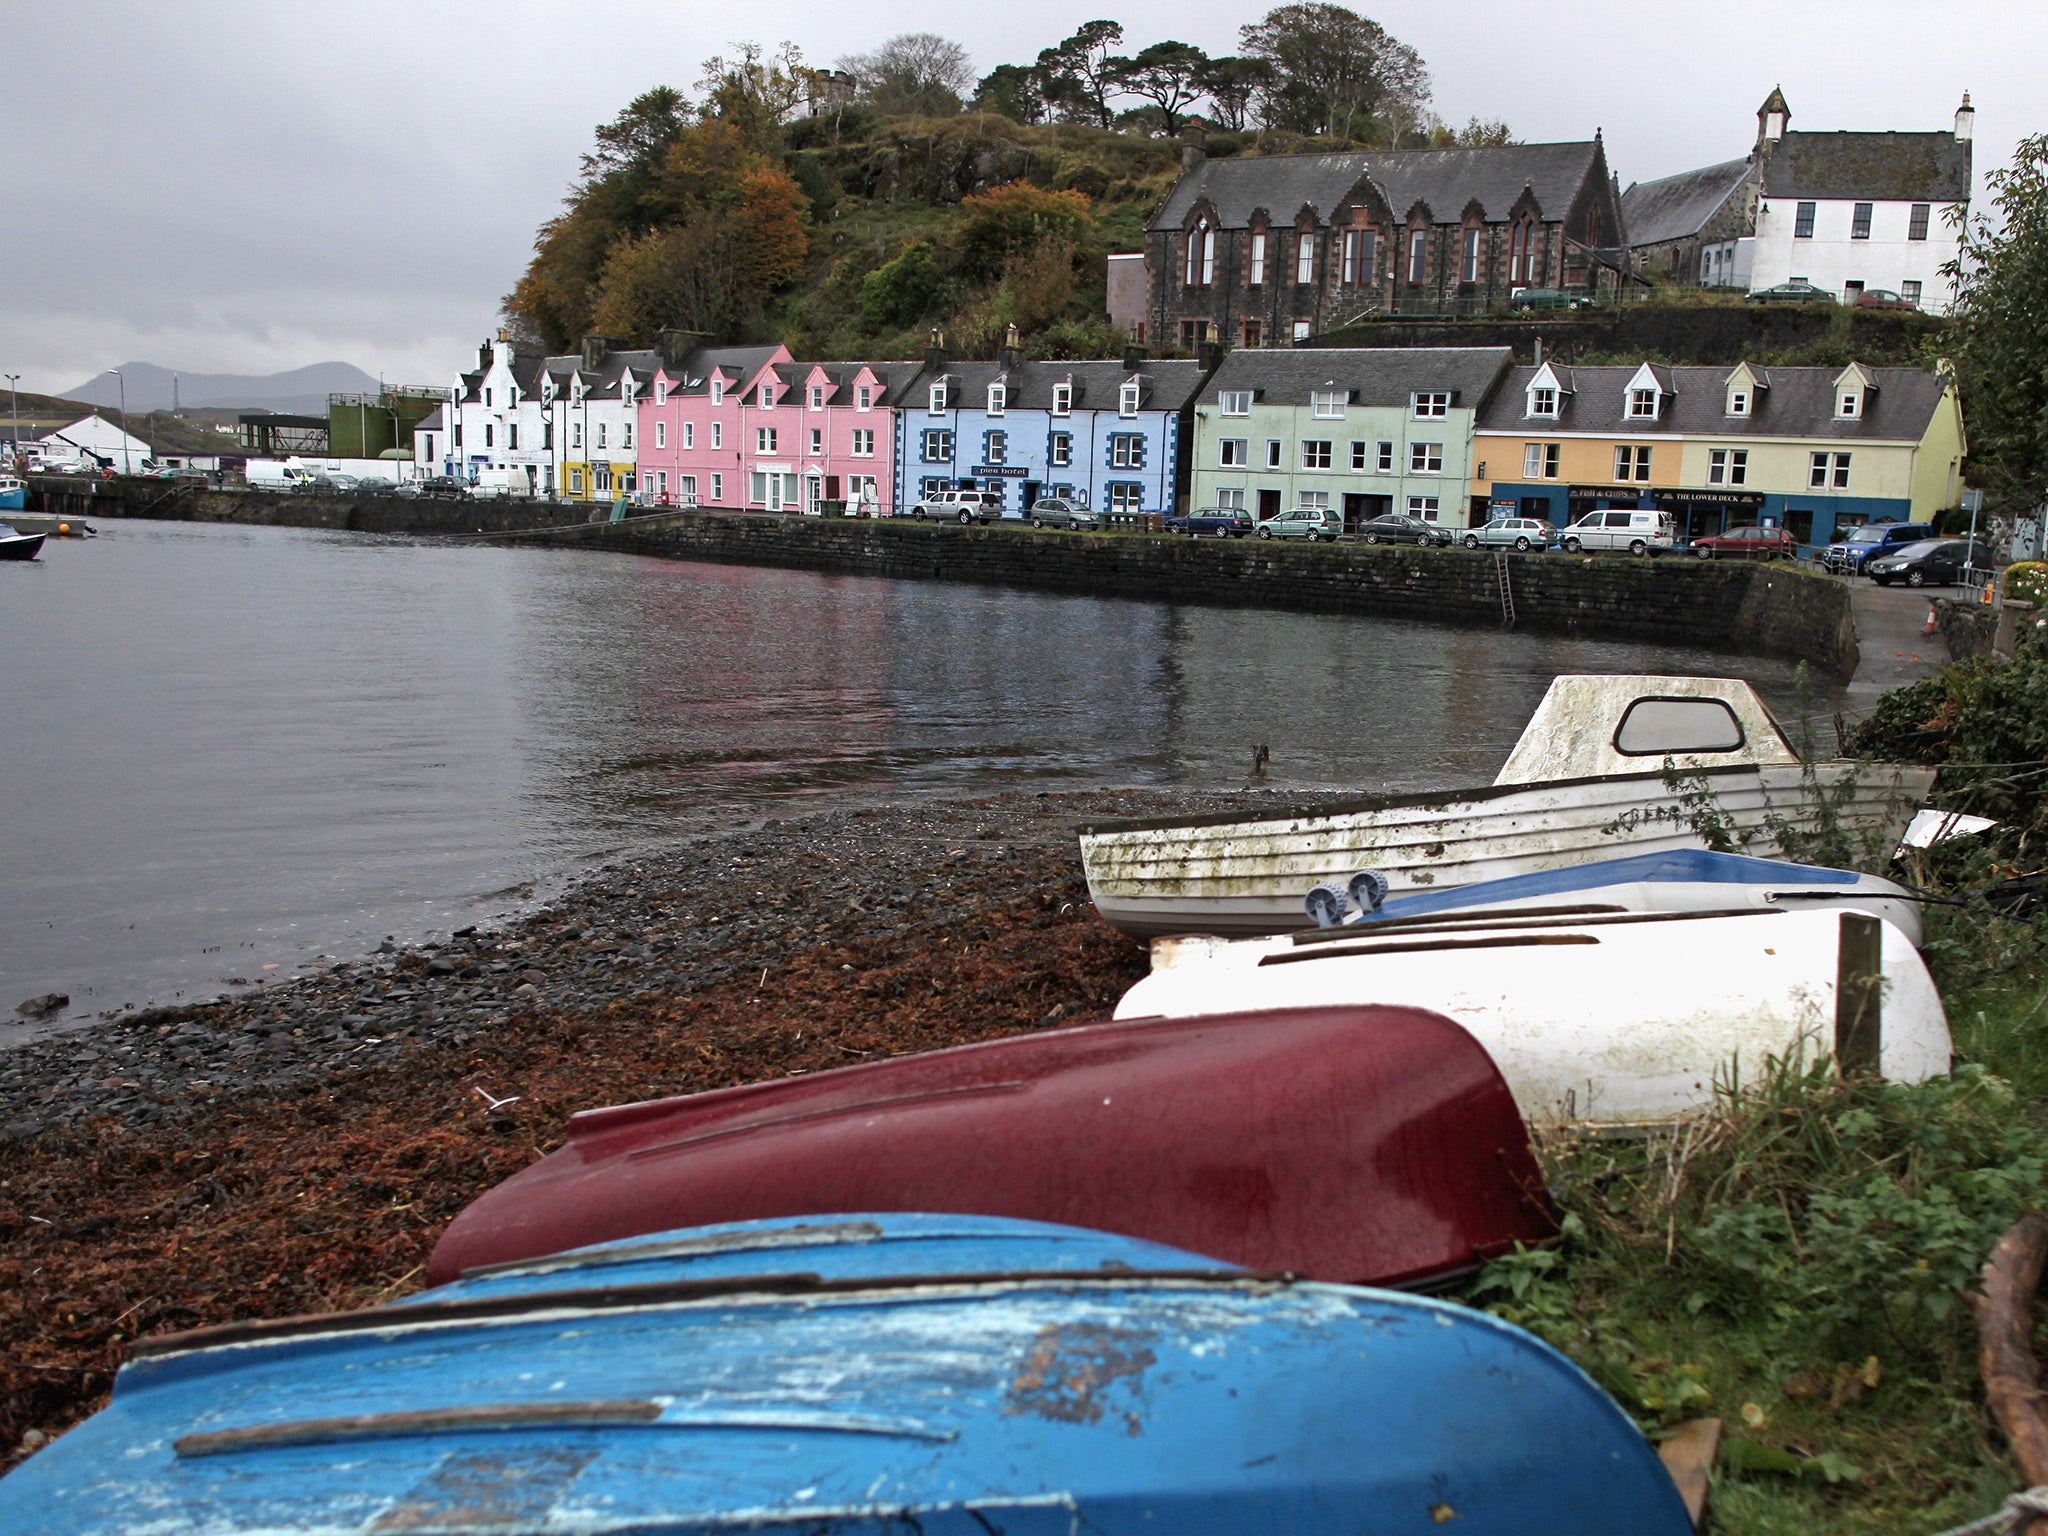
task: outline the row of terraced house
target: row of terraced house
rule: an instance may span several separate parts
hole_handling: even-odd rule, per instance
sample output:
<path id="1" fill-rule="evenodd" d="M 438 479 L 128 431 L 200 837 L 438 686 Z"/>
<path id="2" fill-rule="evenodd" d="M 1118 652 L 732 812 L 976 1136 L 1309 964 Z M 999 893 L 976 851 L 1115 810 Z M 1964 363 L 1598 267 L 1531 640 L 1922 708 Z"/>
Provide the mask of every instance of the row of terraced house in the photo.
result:
<path id="1" fill-rule="evenodd" d="M 899 515 L 942 489 L 982 489 L 1015 515 L 1052 496 L 1115 515 L 1235 506 L 1261 520 L 1290 507 L 1318 506 L 1340 514 L 1348 531 L 1390 511 L 1461 530 L 1506 515 L 1542 517 L 1560 526 L 1601 508 L 1658 508 L 1670 512 L 1683 539 L 1753 522 L 1784 527 L 1809 546 L 1871 520 L 1923 521 L 1959 500 L 1965 439 L 1957 389 L 1946 371 L 1850 364 L 1842 368 L 1515 365 L 1508 348 L 1244 349 L 1187 360 L 1026 361 L 1012 349 L 989 361 L 798 361 L 780 347 L 617 349 L 594 337 L 575 358 L 526 357 L 503 340 L 485 346 L 454 400 L 415 433 L 419 461 L 445 474 L 510 476 L 514 492 L 738 511 Z"/>

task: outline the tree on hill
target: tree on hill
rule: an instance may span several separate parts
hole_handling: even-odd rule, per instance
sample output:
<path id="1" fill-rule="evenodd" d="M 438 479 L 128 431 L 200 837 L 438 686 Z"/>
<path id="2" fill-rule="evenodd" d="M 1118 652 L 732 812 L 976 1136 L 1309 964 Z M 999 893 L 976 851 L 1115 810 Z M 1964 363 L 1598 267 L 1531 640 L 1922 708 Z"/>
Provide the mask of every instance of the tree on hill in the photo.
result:
<path id="1" fill-rule="evenodd" d="M 1242 132 L 1247 128 L 1253 104 L 1273 82 L 1273 67 L 1263 59 L 1238 56 L 1227 56 L 1207 60 L 1196 83 L 1211 102 L 1218 124 L 1233 131 Z"/>
<path id="2" fill-rule="evenodd" d="M 2048 327 L 2042 323 L 2048 312 L 2048 135 L 2034 135 L 2016 145 L 2010 166 L 1987 173 L 1987 182 L 2000 217 L 1996 223 L 1982 215 L 1962 227 L 1958 257 L 1943 269 L 1958 290 L 1952 320 L 1957 371 L 1967 411 L 1970 478 L 2010 510 L 2029 509 L 2048 499 Z"/>
<path id="3" fill-rule="evenodd" d="M 735 56 L 729 60 L 717 54 L 705 61 L 698 87 L 704 94 L 704 112 L 733 126 L 753 145 L 766 151 L 780 146 L 780 127 L 799 106 L 824 94 L 818 71 L 805 66 L 800 48 L 784 41 L 771 59 L 756 42 L 734 43 Z"/>
<path id="4" fill-rule="evenodd" d="M 862 102 L 885 114 L 934 117 L 956 115 L 974 78 L 970 57 L 962 45 L 933 33 L 923 32 L 896 35 L 871 52 L 841 57 L 837 66 L 855 78 Z"/>
<path id="5" fill-rule="evenodd" d="M 1339 5 L 1323 3 L 1284 4 L 1239 30 L 1243 53 L 1266 62 L 1274 74 L 1261 96 L 1266 127 L 1347 139 L 1365 136 L 1377 126 L 1397 129 L 1416 119 L 1431 93 L 1428 72 L 1418 52 L 1389 35 L 1382 26 Z"/>
<path id="6" fill-rule="evenodd" d="M 1089 197 L 1078 191 L 1048 191 L 1024 182 L 1014 182 L 963 198 L 950 242 L 964 274 L 984 280 L 998 276 L 1007 261 L 1035 250 L 1044 240 L 1055 239 L 1078 248 L 1094 230 Z"/>
<path id="7" fill-rule="evenodd" d="M 1177 137 L 1189 107 L 1204 95 L 1203 77 L 1210 60 L 1200 48 L 1176 41 L 1164 41 L 1150 45 L 1132 58 L 1112 60 L 1116 80 L 1126 92 L 1152 102 L 1159 126 L 1167 137 Z"/>
<path id="8" fill-rule="evenodd" d="M 998 66 L 979 81 L 972 101 L 976 110 L 992 113 L 1022 124 L 1034 125 L 1044 121 L 1048 112 L 1043 75 L 1035 67 L 1004 64 Z"/>
<path id="9" fill-rule="evenodd" d="M 1102 128 L 1111 128 L 1115 118 L 1109 102 L 1124 93 L 1117 69 L 1120 62 L 1109 50 L 1123 38 L 1123 27 L 1115 21 L 1101 19 L 1088 22 L 1059 44 L 1040 53 L 1035 65 L 1044 82 L 1043 92 L 1046 102 L 1068 121 L 1087 122 Z"/>

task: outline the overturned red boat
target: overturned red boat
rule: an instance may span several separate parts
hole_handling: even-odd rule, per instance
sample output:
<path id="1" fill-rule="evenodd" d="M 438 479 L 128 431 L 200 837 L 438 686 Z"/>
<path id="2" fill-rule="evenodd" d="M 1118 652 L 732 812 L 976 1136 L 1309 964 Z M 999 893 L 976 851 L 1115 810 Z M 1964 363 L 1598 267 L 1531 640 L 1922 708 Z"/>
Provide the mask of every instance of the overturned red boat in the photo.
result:
<path id="1" fill-rule="evenodd" d="M 1260 1269 L 1337 1282 L 1414 1285 L 1455 1274 L 1518 1242 L 1542 1241 L 1555 1228 L 1516 1102 L 1487 1054 L 1459 1024 L 1418 1008 L 1360 1006 L 1108 1023 L 1028 1035 L 745 1087 L 596 1110 L 573 1117 L 567 1144 L 477 1200 L 450 1224 L 428 1266 L 434 1284 L 486 1266 L 673 1228 L 810 1214 L 909 1211 L 1015 1217 L 1109 1230 Z"/>

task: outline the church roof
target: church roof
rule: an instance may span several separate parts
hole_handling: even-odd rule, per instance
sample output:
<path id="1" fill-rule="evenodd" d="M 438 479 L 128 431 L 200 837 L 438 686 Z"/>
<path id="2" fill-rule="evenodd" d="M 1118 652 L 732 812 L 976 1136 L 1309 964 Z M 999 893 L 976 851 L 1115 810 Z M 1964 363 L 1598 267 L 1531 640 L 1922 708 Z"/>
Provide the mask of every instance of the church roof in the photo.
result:
<path id="1" fill-rule="evenodd" d="M 1622 197 L 1621 206 L 1630 244 L 1639 247 L 1694 235 L 1739 191 L 1750 170 L 1750 160 L 1743 158 L 1631 185 Z"/>

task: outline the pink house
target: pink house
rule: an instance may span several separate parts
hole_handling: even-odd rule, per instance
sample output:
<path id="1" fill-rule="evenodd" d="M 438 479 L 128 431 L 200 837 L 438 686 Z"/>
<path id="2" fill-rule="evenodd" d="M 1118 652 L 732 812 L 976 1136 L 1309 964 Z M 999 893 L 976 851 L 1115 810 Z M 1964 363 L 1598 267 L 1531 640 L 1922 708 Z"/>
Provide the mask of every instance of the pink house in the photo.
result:
<path id="1" fill-rule="evenodd" d="M 669 505 L 816 513 L 824 501 L 844 501 L 848 508 L 891 514 L 896 450 L 892 391 L 906 386 L 917 365 L 879 363 L 799 363 L 780 346 L 700 349 L 679 368 L 658 369 L 640 403 L 639 483 L 642 491 Z"/>

